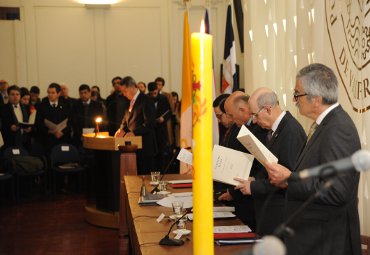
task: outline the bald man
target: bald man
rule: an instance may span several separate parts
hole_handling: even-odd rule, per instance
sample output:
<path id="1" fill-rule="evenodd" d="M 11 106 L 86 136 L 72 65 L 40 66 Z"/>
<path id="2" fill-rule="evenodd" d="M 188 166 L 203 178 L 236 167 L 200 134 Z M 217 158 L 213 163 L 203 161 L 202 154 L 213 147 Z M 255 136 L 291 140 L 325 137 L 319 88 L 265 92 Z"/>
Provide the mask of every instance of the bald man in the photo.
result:
<path id="1" fill-rule="evenodd" d="M 253 92 L 248 101 L 253 123 L 257 124 L 261 127 L 269 130 L 266 140 L 266 146 L 278 159 L 279 163 L 289 168 L 294 167 L 301 149 L 305 145 L 306 136 L 302 127 L 299 123 L 289 112 L 282 110 L 279 104 L 278 98 L 275 92 L 268 88 L 262 87 Z M 276 227 L 280 225 L 284 220 L 285 188 L 277 188 L 271 184 L 268 178 L 268 173 L 263 166 L 254 174 L 255 180 L 245 180 L 238 178 L 234 178 L 241 183 L 235 187 L 245 195 L 251 195 L 254 200 L 255 211 L 257 223 L 257 232 L 261 235 L 267 235 L 272 234 Z M 271 200 L 264 204 L 271 192 Z"/>
<path id="2" fill-rule="evenodd" d="M 226 113 L 232 118 L 235 124 L 239 127 L 245 124 L 256 137 L 264 144 L 267 132 L 268 131 L 263 129 L 256 124 L 251 121 L 251 112 L 248 104 L 249 96 L 244 93 L 240 91 L 236 91 L 229 96 L 225 102 L 225 109 Z M 237 216 L 245 223 L 254 231 L 256 230 L 256 224 L 254 212 L 254 207 L 253 200 L 252 196 L 248 196 L 244 195 L 238 190 L 229 190 L 220 196 L 219 200 L 235 200 L 235 208 Z M 258 161 L 254 161 L 250 175 L 252 178 L 256 172 L 261 166 Z M 249 152 L 240 144 L 240 148 L 232 148 L 244 152 Z"/>

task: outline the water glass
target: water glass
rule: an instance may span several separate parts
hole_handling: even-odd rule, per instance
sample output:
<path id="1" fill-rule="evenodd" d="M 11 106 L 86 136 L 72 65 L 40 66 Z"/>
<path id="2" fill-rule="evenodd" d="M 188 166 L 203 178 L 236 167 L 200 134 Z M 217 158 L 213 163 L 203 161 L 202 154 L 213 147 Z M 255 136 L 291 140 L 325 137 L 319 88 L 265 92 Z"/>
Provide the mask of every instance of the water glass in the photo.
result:
<path id="1" fill-rule="evenodd" d="M 165 181 L 159 181 L 158 187 L 159 191 L 166 191 L 167 189 L 166 188 L 167 182 Z"/>
<path id="2" fill-rule="evenodd" d="M 177 229 L 180 230 L 186 230 L 186 227 L 187 217 L 185 216 L 179 220 L 178 221 L 176 224 Z"/>
<path id="3" fill-rule="evenodd" d="M 156 171 L 152 171 L 154 172 L 151 172 L 151 181 L 157 183 L 158 183 L 158 182 L 160 178 L 160 172 Z"/>
<path id="4" fill-rule="evenodd" d="M 181 216 L 183 212 L 183 208 L 184 204 L 183 201 L 176 201 L 172 202 L 172 207 L 173 211 L 176 216 Z"/>

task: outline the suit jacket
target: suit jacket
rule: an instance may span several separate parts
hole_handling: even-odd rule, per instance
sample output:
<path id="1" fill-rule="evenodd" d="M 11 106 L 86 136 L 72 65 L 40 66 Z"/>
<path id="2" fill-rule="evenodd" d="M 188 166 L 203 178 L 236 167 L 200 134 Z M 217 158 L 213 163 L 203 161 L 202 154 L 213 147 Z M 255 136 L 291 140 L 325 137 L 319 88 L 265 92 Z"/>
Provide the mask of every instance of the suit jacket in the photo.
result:
<path id="1" fill-rule="evenodd" d="M 122 123 L 122 127 L 125 132 L 133 132 L 137 136 L 142 136 L 142 142 L 143 147 L 140 153 L 145 156 L 154 156 L 157 152 L 157 146 L 155 136 L 155 129 L 156 123 L 155 116 L 155 107 L 152 99 L 148 96 L 142 93 L 140 93 L 137 98 L 131 112 L 129 112 L 129 109 L 126 109 Z"/>
<path id="2" fill-rule="evenodd" d="M 158 147 L 164 148 L 168 143 L 168 136 L 167 121 L 169 121 L 171 116 L 171 113 L 170 106 L 167 99 L 164 95 L 158 94 L 157 98 L 152 98 L 153 101 L 155 105 L 155 109 L 156 113 L 155 118 L 157 119 L 162 116 L 164 118 L 164 122 L 162 123 L 156 123 L 155 132 Z"/>
<path id="3" fill-rule="evenodd" d="M 272 234 L 276 227 L 282 223 L 283 223 L 285 214 L 285 190 L 277 188 L 269 183 L 268 174 L 265 168 L 262 167 L 256 172 L 255 177 L 256 181 L 251 182 L 251 192 L 254 199 L 255 210 L 258 227 L 257 225 L 258 234 L 263 235 Z M 278 163 L 290 169 L 294 168 L 301 149 L 304 145 L 306 140 L 306 135 L 303 128 L 295 118 L 287 111 L 274 133 L 270 141 L 266 141 L 266 146 L 278 159 Z M 272 196 L 265 206 L 266 199 L 270 194 Z"/>
<path id="4" fill-rule="evenodd" d="M 360 173 L 354 171 L 341 174 L 332 179 L 334 182 L 332 186 L 329 190 L 322 194 L 309 205 L 305 209 L 301 214 L 297 216 L 291 227 L 296 231 L 296 235 L 286 240 L 289 255 L 290 254 L 314 254 L 327 255 L 331 254 L 342 255 L 361 255 L 360 238 L 359 219 L 357 207 L 358 203 L 357 193 Z M 295 211 L 323 185 L 330 177 L 322 178 L 318 177 L 312 178 L 306 181 L 294 181 L 294 177 L 303 169 L 319 165 L 349 156 L 361 148 L 358 134 L 355 126 L 349 115 L 343 110 L 340 105 L 331 111 L 323 120 L 302 151 L 298 159 L 297 164 L 291 177 L 288 181 L 287 197 L 288 201 L 287 208 L 289 214 Z"/>
<path id="5" fill-rule="evenodd" d="M 107 129 L 110 135 L 113 136 L 120 126 L 122 121 L 123 120 L 126 109 L 128 109 L 129 103 L 128 99 L 124 96 L 114 93 L 107 97 L 106 102 L 106 110 L 108 122 L 107 125 Z"/>
<path id="6" fill-rule="evenodd" d="M 2 126 L 2 134 L 4 142 L 4 149 L 13 146 L 21 146 L 26 147 L 30 141 L 30 134 L 21 131 L 20 129 L 14 132 L 10 129 L 12 125 L 18 125 L 18 121 L 14 112 L 13 104 L 7 103 L 9 104 L 2 105 L 0 111 L 0 115 Z M 30 113 L 30 108 L 24 105 L 19 104 L 23 117 L 23 122 L 28 122 L 29 117 Z"/>
<path id="7" fill-rule="evenodd" d="M 100 116 L 101 118 L 103 115 L 103 109 L 101 103 L 92 100 L 91 99 L 89 105 L 87 107 L 87 114 L 85 114 L 84 106 L 82 100 L 78 100 L 74 105 L 73 109 L 72 110 L 72 119 L 73 137 L 73 141 L 77 146 L 81 146 L 82 145 L 82 141 L 81 140 L 83 128 L 95 128 L 96 126 L 95 119 Z M 104 129 L 100 129 L 101 132 Z"/>
<path id="8" fill-rule="evenodd" d="M 37 112 L 36 118 L 37 138 L 40 143 L 44 145 L 47 151 L 48 151 L 54 146 L 61 143 L 71 143 L 71 110 L 65 100 L 58 100 L 58 106 L 55 108 L 51 106 L 48 100 L 44 100 L 36 106 Z M 53 134 L 49 134 L 48 129 L 45 125 L 44 120 L 46 119 L 56 124 L 58 124 L 66 119 L 68 117 L 67 127 L 62 130 L 63 136 L 58 139 Z"/>

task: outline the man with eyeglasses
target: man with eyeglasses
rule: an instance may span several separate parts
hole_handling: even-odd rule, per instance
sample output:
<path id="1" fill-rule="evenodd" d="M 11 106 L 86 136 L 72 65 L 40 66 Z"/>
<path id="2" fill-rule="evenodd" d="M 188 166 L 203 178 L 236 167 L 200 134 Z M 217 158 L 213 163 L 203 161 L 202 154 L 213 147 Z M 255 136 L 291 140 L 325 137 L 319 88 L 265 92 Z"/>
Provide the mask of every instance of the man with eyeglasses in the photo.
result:
<path id="1" fill-rule="evenodd" d="M 250 97 L 248 102 L 252 115 L 253 123 L 257 123 L 261 127 L 269 130 L 269 134 L 266 138 L 266 146 L 278 159 L 279 163 L 289 168 L 294 168 L 300 150 L 306 141 L 306 136 L 302 127 L 296 119 L 288 112 L 281 109 L 277 95 L 270 89 L 263 87 L 256 90 Z M 235 188 L 240 190 L 244 195 L 251 195 L 254 200 L 255 211 L 257 222 L 257 233 L 261 235 L 273 234 L 274 229 L 284 221 L 285 188 L 277 188 L 269 182 L 267 170 L 262 167 L 254 175 L 255 180 L 247 180 L 236 178 L 234 179 L 240 182 Z M 271 195 L 270 201 L 265 204 L 266 199 Z"/>
<path id="2" fill-rule="evenodd" d="M 312 64 L 300 70 L 296 77 L 296 84 L 294 92 L 294 100 L 301 114 L 314 121 L 312 130 L 307 139 L 306 143 L 299 156 L 295 167 L 288 168 L 276 163 L 265 163 L 271 183 L 279 187 L 287 185 L 287 216 L 291 215 L 326 184 L 329 179 L 333 181 L 332 186 L 318 197 L 304 209 L 302 213 L 296 216 L 293 222 L 287 226 L 295 230 L 295 235 L 284 238 L 289 254 L 315 254 L 328 255 L 332 254 L 343 255 L 361 255 L 361 249 L 359 219 L 357 206 L 358 200 L 357 196 L 359 179 L 359 173 L 354 171 L 338 175 L 334 177 L 314 177 L 304 181 L 297 180 L 298 174 L 301 170 L 320 165 L 349 156 L 361 148 L 359 137 L 355 126 L 351 118 L 338 103 L 338 81 L 333 71 L 325 65 L 319 64 Z"/>

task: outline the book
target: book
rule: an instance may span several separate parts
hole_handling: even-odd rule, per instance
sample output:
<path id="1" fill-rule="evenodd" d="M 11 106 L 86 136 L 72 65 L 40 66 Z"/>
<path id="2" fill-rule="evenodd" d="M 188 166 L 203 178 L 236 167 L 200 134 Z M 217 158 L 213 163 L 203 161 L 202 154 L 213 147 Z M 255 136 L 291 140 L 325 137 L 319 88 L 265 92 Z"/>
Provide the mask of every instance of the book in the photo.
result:
<path id="1" fill-rule="evenodd" d="M 36 112 L 38 111 L 34 110 L 30 115 L 29 117 L 29 121 L 27 122 L 18 122 L 18 126 L 22 128 L 27 128 L 33 126 L 35 124 Z"/>
<path id="2" fill-rule="evenodd" d="M 220 182 L 232 185 L 237 185 L 240 183 L 233 179 L 237 177 L 239 178 L 248 179 L 253 162 L 254 156 L 250 154 L 237 151 L 232 149 L 217 145 L 215 145 L 213 149 L 213 166 L 212 171 L 213 175 L 213 179 Z"/>
<path id="3" fill-rule="evenodd" d="M 277 163 L 278 161 L 274 154 L 269 151 L 264 144 L 261 143 L 251 132 L 248 128 L 243 125 L 240 130 L 238 134 L 237 138 L 250 153 L 254 155 L 254 156 L 262 165 L 266 162 L 273 163 Z"/>
<path id="4" fill-rule="evenodd" d="M 50 130 L 47 132 L 51 133 L 55 133 L 59 131 L 60 132 L 67 127 L 68 118 L 67 118 L 60 122 L 61 123 L 56 124 L 52 122 L 47 119 L 44 120 L 44 122 L 45 126 Z"/>

